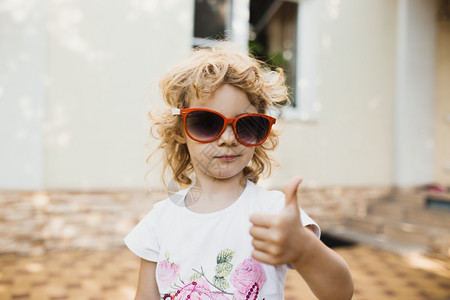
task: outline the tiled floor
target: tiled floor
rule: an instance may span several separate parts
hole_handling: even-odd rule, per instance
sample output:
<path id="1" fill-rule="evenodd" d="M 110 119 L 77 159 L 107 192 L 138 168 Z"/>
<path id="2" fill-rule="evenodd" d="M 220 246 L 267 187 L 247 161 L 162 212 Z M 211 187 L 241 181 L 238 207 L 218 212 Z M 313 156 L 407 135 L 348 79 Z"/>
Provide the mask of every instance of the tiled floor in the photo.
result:
<path id="1" fill-rule="evenodd" d="M 79 299 L 83 300 L 118 299 L 133 299 L 135 288 L 139 263 L 137 258 L 125 249 L 121 249 L 105 252 L 90 252 L 82 251 L 53 253 L 38 257 L 21 257 L 13 255 L 0 255 L 0 300 L 19 299 L 56 300 Z M 345 258 L 351 268 L 355 284 L 355 300 L 372 299 L 427 299 L 450 299 L 450 260 L 440 260 L 418 255 L 400 256 L 365 246 L 357 246 L 339 248 L 335 250 Z M 289 271 L 286 286 L 286 300 L 309 299 L 315 299 L 299 275 L 293 271 Z"/>

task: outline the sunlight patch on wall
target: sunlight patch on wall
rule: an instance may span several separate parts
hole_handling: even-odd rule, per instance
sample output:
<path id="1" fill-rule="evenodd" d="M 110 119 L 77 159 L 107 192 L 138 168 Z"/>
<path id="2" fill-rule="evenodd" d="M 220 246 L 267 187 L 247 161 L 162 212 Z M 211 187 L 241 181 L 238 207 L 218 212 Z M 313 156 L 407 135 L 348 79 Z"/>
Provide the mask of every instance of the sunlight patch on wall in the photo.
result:
<path id="1" fill-rule="evenodd" d="M 339 17 L 340 11 L 341 0 L 328 0 L 325 5 L 326 5 L 326 10 L 327 14 L 330 19 L 336 19 Z"/>
<path id="2" fill-rule="evenodd" d="M 322 49 L 326 51 L 331 49 L 331 38 L 329 34 L 323 34 L 322 38 L 321 39 Z"/>
<path id="3" fill-rule="evenodd" d="M 50 33 L 61 43 L 61 45 L 70 50 L 81 55 L 90 62 L 104 61 L 111 58 L 111 54 L 95 48 L 85 39 L 79 31 L 78 27 L 85 21 L 83 13 L 78 9 L 74 7 L 74 1 L 53 1 L 53 10 L 50 15 L 48 28 Z"/>
<path id="4" fill-rule="evenodd" d="M 375 96 L 370 99 L 369 100 L 367 104 L 368 109 L 370 110 L 374 110 L 378 108 L 380 106 L 381 100 L 379 97 Z"/>
<path id="5" fill-rule="evenodd" d="M 71 141 L 71 137 L 69 133 L 65 131 L 61 131 L 66 125 L 69 121 L 69 116 L 67 110 L 64 106 L 60 105 L 55 105 L 50 108 L 49 115 L 44 125 L 44 130 L 46 134 L 46 141 L 49 146 L 54 146 L 62 148 L 68 147 Z"/>
<path id="6" fill-rule="evenodd" d="M 0 13 L 7 12 L 10 16 L 12 21 L 17 23 L 21 23 L 28 19 L 34 10 L 35 10 L 36 0 L 2 0 L 0 3 Z"/>

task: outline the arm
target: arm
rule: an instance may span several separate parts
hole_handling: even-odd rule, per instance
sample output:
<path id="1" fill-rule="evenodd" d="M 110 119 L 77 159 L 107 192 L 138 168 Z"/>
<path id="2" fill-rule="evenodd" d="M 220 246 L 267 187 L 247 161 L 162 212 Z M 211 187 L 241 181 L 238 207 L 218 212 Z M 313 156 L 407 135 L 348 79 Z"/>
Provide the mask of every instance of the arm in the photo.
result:
<path id="1" fill-rule="evenodd" d="M 290 261 L 290 263 L 304 279 L 314 294 L 320 299 L 351 299 L 353 294 L 353 281 L 348 267 L 345 261 L 335 252 L 324 244 L 309 230 L 305 230 L 302 242 L 304 249 L 296 249 L 295 251 L 302 254 L 298 258 Z"/>
<path id="2" fill-rule="evenodd" d="M 155 275 L 156 267 L 156 263 L 154 262 L 148 261 L 144 259 L 141 259 L 138 283 L 135 300 L 159 300 L 160 296 L 156 282 L 156 273 Z"/>
<path id="3" fill-rule="evenodd" d="M 348 266 L 342 258 L 318 239 L 311 230 L 304 228 L 301 222 L 296 194 L 300 179 L 294 179 L 287 186 L 285 191 L 286 197 L 286 204 L 280 215 L 273 215 L 260 213 L 252 215 L 250 219 L 254 226 L 249 231 L 253 238 L 253 257 L 261 262 L 274 265 L 291 264 L 304 279 L 312 291 L 321 300 L 332 299 L 351 299 L 353 292 L 353 281 Z"/>

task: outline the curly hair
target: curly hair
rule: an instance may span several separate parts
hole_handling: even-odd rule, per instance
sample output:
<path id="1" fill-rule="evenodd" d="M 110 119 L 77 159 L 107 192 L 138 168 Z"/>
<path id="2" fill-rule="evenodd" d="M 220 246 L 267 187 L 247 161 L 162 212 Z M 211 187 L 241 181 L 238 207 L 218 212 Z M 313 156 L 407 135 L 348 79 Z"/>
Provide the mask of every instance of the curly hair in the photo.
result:
<path id="1" fill-rule="evenodd" d="M 184 135 L 182 120 L 179 116 L 173 116 L 170 108 L 188 108 L 192 99 L 205 99 L 225 84 L 229 84 L 240 89 L 245 92 L 251 104 L 256 108 L 259 113 L 267 113 L 269 107 L 280 107 L 289 103 L 287 86 L 286 86 L 282 69 L 273 71 L 264 63 L 249 55 L 244 54 L 234 49 L 231 44 L 223 42 L 211 48 L 197 48 L 188 59 L 177 66 L 163 76 L 160 81 L 160 87 L 164 100 L 171 107 L 157 117 L 149 113 L 150 118 L 154 121 L 151 132 L 154 137 L 161 140 L 155 152 L 162 149 L 163 155 L 163 179 L 165 183 L 164 176 L 170 170 L 174 180 L 179 184 L 191 185 L 192 181 L 191 176 L 193 172 L 193 167 L 186 144 L 182 143 Z M 256 147 L 254 155 L 248 165 L 243 170 L 243 178 L 256 183 L 261 175 L 269 175 L 274 161 L 266 152 L 275 149 L 278 143 L 278 133 L 273 129 L 265 143 Z"/>

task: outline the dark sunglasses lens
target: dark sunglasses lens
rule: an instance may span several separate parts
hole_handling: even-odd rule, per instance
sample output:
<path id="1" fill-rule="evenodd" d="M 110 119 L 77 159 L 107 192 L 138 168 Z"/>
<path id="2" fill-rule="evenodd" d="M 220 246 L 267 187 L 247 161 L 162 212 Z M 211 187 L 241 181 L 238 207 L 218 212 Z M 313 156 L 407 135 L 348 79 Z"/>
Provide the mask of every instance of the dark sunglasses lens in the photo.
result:
<path id="1" fill-rule="evenodd" d="M 186 118 L 186 128 L 190 136 L 199 141 L 208 141 L 213 139 L 217 137 L 221 131 L 223 127 L 224 121 L 222 117 L 214 113 L 205 111 L 193 111 L 188 114 Z"/>
<path id="2" fill-rule="evenodd" d="M 259 116 L 247 116 L 238 120 L 236 124 L 236 129 L 239 139 L 245 143 L 252 145 L 261 143 L 265 139 L 269 133 L 270 129 L 270 124 L 269 120 L 263 117 Z"/>

